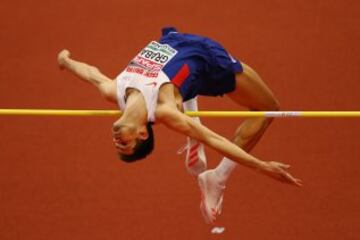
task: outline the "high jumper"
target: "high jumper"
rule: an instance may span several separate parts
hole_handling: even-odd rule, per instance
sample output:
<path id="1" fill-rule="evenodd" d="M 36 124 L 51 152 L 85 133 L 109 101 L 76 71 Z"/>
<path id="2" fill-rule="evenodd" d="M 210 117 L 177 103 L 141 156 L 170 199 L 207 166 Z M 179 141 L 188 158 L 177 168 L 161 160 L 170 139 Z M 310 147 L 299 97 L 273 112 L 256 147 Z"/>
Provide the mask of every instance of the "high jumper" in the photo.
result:
<path id="1" fill-rule="evenodd" d="M 302 184 L 301 180 L 292 176 L 288 171 L 289 165 L 273 161 L 263 161 L 253 156 L 248 153 L 257 143 L 272 122 L 273 118 L 248 118 L 236 129 L 233 143 L 201 124 L 198 118 L 193 119 L 182 112 L 188 110 L 197 111 L 197 95 L 218 96 L 226 95 L 237 104 L 252 111 L 279 111 L 279 104 L 272 92 L 255 71 L 247 65 L 231 56 L 220 44 L 208 38 L 197 35 L 181 33 L 172 27 L 162 29 L 162 36 L 159 41 L 152 41 L 133 58 L 125 69 L 114 79 L 107 77 L 95 67 L 79 61 L 72 59 L 68 50 L 62 50 L 58 55 L 58 62 L 61 68 L 67 69 L 81 79 L 94 85 L 106 99 L 119 105 L 123 115 L 112 125 L 113 140 L 120 159 L 127 162 L 132 162 L 145 158 L 152 150 L 154 146 L 152 125 L 160 123 L 175 131 L 188 137 L 188 143 L 186 159 L 186 167 L 191 174 L 197 177 L 203 197 L 201 203 L 200 208 L 206 222 L 213 223 L 221 211 L 224 188 L 227 180 L 238 163 L 277 180 L 299 186 Z M 217 151 L 225 157 L 215 169 L 206 170 L 206 158 L 204 152 L 203 144 Z"/>

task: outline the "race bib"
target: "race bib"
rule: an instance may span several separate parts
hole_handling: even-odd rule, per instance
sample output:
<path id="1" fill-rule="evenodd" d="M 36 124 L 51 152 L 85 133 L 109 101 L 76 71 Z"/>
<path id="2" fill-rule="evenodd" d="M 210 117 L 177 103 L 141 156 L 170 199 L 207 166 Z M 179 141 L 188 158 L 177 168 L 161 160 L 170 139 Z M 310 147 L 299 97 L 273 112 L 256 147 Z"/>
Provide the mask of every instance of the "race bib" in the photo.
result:
<path id="1" fill-rule="evenodd" d="M 131 61 L 129 67 L 139 67 L 149 74 L 157 75 L 157 74 L 177 53 L 178 52 L 167 44 L 161 44 L 155 41 L 152 41 Z M 140 70 L 138 69 L 138 73 L 142 74 Z"/>

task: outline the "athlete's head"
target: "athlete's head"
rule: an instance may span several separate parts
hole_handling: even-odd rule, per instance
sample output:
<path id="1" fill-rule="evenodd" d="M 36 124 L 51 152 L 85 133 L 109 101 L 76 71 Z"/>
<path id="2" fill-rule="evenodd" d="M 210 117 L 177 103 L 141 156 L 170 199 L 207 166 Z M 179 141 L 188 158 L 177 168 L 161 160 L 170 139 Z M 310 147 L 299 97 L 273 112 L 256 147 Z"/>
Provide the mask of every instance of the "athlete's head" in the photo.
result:
<path id="1" fill-rule="evenodd" d="M 154 137 L 152 127 L 152 123 L 148 122 L 146 125 L 138 126 L 133 125 L 129 124 L 123 125 L 114 125 L 113 130 L 113 136 L 116 147 L 118 151 L 118 155 L 121 160 L 127 162 L 135 162 L 133 161 L 144 159 L 147 155 L 151 153 L 154 147 Z"/>

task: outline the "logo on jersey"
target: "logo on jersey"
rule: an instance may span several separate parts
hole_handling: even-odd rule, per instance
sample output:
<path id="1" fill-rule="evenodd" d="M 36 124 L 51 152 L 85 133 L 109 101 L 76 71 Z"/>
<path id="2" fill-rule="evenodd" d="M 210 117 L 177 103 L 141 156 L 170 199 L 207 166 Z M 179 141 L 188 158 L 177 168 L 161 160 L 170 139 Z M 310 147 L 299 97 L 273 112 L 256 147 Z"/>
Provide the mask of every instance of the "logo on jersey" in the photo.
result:
<path id="1" fill-rule="evenodd" d="M 162 68 L 177 54 L 177 51 L 166 44 L 161 44 L 155 41 L 152 41 L 131 61 L 126 71 L 130 72 L 134 72 L 149 77 L 157 77 Z"/>
<path id="2" fill-rule="evenodd" d="M 157 83 L 158 82 L 149 82 L 151 83 L 147 83 L 146 86 L 151 86 L 156 87 Z"/>
<path id="3" fill-rule="evenodd" d="M 237 63 L 237 60 L 235 58 L 234 59 L 232 55 L 228 53 L 228 55 L 233 63 Z"/>

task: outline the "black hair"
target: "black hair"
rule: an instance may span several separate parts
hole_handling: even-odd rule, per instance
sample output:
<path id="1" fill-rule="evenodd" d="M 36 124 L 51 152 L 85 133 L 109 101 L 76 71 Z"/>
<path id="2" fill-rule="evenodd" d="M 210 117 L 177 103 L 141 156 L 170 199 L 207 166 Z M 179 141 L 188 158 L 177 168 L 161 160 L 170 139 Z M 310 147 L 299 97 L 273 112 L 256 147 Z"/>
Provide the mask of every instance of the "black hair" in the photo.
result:
<path id="1" fill-rule="evenodd" d="M 144 140 L 138 140 L 134 148 L 134 153 L 129 155 L 127 155 L 119 153 L 119 159 L 125 162 L 130 163 L 138 160 L 142 160 L 143 159 L 153 151 L 154 145 L 154 135 L 152 127 L 152 124 L 154 123 L 148 122 L 146 127 L 147 129 L 148 134 L 148 138 Z"/>

